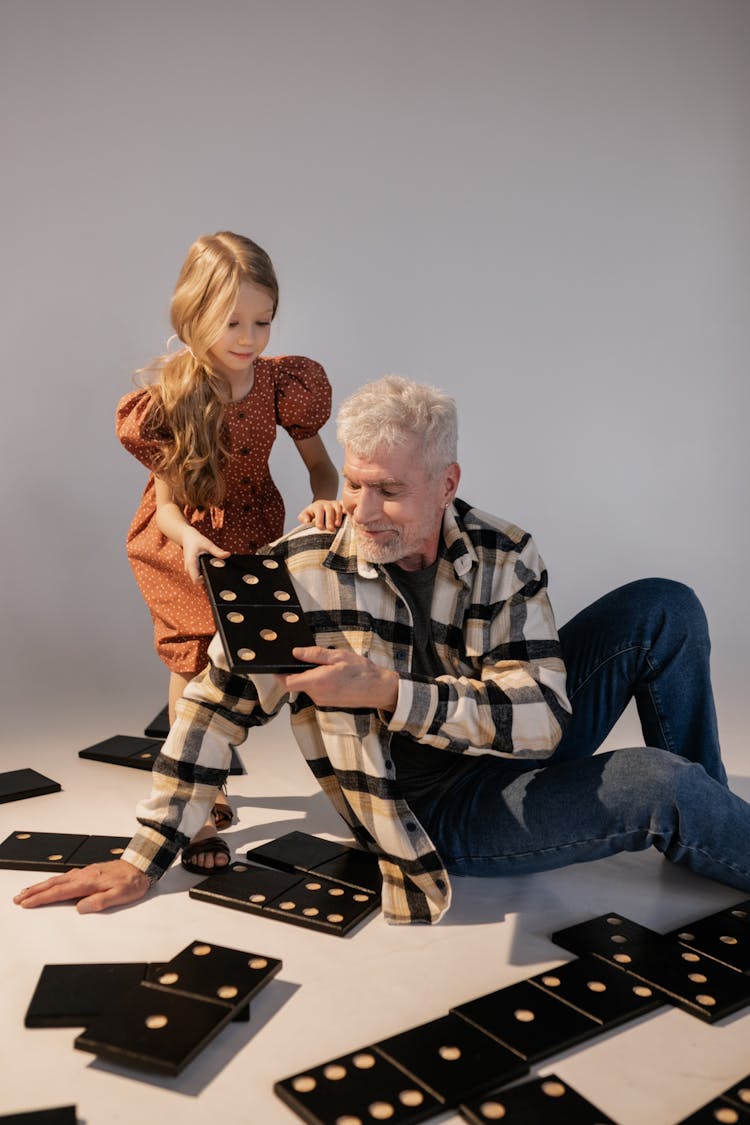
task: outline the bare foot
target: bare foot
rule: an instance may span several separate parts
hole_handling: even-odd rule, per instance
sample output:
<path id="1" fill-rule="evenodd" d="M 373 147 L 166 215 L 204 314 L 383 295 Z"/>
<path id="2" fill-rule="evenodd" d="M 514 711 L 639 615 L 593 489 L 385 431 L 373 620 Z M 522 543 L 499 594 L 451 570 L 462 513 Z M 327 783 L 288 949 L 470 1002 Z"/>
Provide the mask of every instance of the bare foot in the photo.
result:
<path id="1" fill-rule="evenodd" d="M 216 830 L 213 824 L 207 824 L 196 833 L 191 842 L 182 852 L 181 861 L 183 867 L 192 873 L 210 872 L 226 867 L 230 861 L 231 857 L 228 845 L 216 834 Z"/>

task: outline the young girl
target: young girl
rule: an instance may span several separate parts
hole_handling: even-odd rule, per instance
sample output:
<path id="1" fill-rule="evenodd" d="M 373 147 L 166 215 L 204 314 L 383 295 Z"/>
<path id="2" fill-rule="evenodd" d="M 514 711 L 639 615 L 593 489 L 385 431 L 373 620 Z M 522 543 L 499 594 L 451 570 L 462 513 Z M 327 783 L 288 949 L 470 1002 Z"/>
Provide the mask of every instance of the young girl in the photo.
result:
<path id="1" fill-rule="evenodd" d="M 340 509 L 335 500 L 339 478 L 318 432 L 330 415 L 331 389 L 321 365 L 300 356 L 262 357 L 278 305 L 278 283 L 269 256 L 251 240 L 228 231 L 200 238 L 190 247 L 171 301 L 171 322 L 182 349 L 156 360 L 154 383 L 125 395 L 118 405 L 116 427 L 120 442 L 150 470 L 149 479 L 127 537 L 127 552 L 137 581 L 154 621 L 156 651 L 170 670 L 169 706 L 170 722 L 186 684 L 207 664 L 207 647 L 216 628 L 197 564 L 200 554 L 250 553 L 283 534 L 284 504 L 269 472 L 268 461 L 278 423 L 289 433 L 309 473 L 313 501 L 297 518 L 331 530 L 340 523 Z M 222 797 L 214 809 L 213 819 L 183 852 L 183 866 L 198 871 L 228 862 L 229 850 L 215 830 L 231 823 L 232 811 Z"/>

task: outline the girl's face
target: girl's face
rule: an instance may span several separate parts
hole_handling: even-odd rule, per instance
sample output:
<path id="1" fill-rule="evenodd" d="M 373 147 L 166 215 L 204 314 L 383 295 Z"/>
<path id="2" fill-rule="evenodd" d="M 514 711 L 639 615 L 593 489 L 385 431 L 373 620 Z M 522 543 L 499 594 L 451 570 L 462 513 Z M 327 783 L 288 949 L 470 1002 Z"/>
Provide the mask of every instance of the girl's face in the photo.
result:
<path id="1" fill-rule="evenodd" d="M 210 349 L 209 355 L 216 368 L 232 382 L 249 374 L 255 361 L 262 353 L 268 344 L 273 313 L 273 301 L 268 291 L 244 281 L 240 287 L 235 307 L 223 333 Z"/>

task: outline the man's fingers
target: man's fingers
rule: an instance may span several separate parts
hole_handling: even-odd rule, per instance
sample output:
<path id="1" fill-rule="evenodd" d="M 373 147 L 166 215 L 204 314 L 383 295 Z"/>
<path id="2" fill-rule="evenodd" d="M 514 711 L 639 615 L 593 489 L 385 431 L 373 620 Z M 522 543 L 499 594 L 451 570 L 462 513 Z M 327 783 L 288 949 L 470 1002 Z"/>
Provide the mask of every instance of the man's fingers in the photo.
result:
<path id="1" fill-rule="evenodd" d="M 33 908 L 79 898 L 78 909 L 80 913 L 88 913 L 113 905 L 134 901 L 146 894 L 150 882 L 142 872 L 124 861 L 113 861 L 100 866 L 95 865 L 72 872 L 65 873 L 24 889 L 14 897 L 14 902 L 24 908 Z"/>
<path id="2" fill-rule="evenodd" d="M 297 646 L 292 649 L 292 655 L 296 658 L 307 663 L 323 665 L 333 663 L 337 658 L 337 650 L 315 645 L 313 646 Z"/>
<path id="3" fill-rule="evenodd" d="M 123 905 L 142 897 L 140 893 L 135 893 L 131 887 L 128 892 L 115 888 L 110 888 L 103 891 L 88 895 L 78 901 L 76 909 L 81 914 L 96 913 L 111 907 Z"/>
<path id="4" fill-rule="evenodd" d="M 38 906 L 71 899 L 87 892 L 78 889 L 78 883 L 67 874 L 63 874 L 23 889 L 13 900 L 16 904 L 26 907 Z"/>

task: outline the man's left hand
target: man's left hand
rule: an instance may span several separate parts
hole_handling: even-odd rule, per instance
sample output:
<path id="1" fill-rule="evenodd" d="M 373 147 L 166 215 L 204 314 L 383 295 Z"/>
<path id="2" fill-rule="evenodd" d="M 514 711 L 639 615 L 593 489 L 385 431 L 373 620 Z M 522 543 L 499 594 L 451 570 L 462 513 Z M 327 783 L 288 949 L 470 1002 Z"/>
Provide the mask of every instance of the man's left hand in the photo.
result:
<path id="1" fill-rule="evenodd" d="M 305 692 L 316 705 L 324 707 L 357 708 L 364 707 L 387 711 L 396 710 L 399 678 L 394 670 L 380 667 L 367 658 L 347 650 L 329 649 L 318 646 L 293 648 L 293 654 L 297 659 L 316 665 L 315 668 L 278 676 L 288 692 Z"/>

